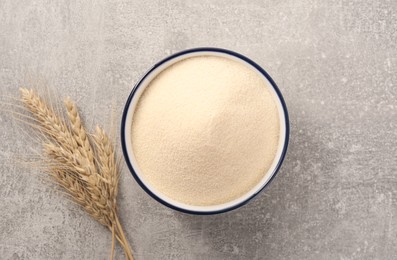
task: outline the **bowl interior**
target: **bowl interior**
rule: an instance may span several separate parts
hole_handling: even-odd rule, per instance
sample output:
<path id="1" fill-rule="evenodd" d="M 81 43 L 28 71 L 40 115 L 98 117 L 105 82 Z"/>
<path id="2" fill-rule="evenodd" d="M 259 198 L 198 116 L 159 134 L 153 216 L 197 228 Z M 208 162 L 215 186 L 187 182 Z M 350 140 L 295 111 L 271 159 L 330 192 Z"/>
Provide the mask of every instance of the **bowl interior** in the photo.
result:
<path id="1" fill-rule="evenodd" d="M 174 55 L 158 63 L 151 69 L 146 74 L 138 83 L 133 90 L 127 102 L 124 113 L 122 128 L 122 142 L 124 154 L 128 165 L 133 175 L 140 185 L 154 198 L 164 204 L 172 208 L 189 213 L 207 214 L 223 212 L 237 207 L 245 203 L 263 189 L 270 181 L 277 171 L 284 157 L 286 151 L 288 140 L 288 118 L 286 108 L 280 92 L 270 77 L 257 65 L 243 56 L 227 51 L 215 49 L 195 49 L 197 50 L 186 51 L 182 53 Z M 203 206 L 188 205 L 174 200 L 157 191 L 155 187 L 151 186 L 146 180 L 139 167 L 132 148 L 132 139 L 131 135 L 134 112 L 140 97 L 151 81 L 163 70 L 173 64 L 179 61 L 190 57 L 199 56 L 208 56 L 206 55 L 219 56 L 235 60 L 248 66 L 257 72 L 267 83 L 276 103 L 280 120 L 280 137 L 276 155 L 271 166 L 261 180 L 248 192 L 237 199 L 219 205 Z"/>

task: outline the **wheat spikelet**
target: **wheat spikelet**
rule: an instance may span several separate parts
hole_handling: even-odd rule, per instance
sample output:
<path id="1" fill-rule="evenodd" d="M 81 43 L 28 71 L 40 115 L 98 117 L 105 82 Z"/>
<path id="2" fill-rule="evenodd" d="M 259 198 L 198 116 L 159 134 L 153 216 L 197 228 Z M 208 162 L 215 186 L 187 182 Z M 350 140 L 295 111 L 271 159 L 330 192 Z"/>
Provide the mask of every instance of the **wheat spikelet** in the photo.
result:
<path id="1" fill-rule="evenodd" d="M 70 129 L 67 125 L 65 120 L 40 98 L 35 91 L 21 88 L 21 100 L 27 109 L 37 119 L 33 122 L 37 124 L 41 134 L 44 135 L 43 142 L 43 149 L 48 161 L 48 166 L 47 170 L 57 184 L 65 190 L 67 194 L 89 214 L 100 223 L 108 228 L 112 231 L 112 245 L 111 258 L 113 258 L 114 250 L 114 239 L 117 239 L 123 248 L 126 255 L 127 259 L 133 259 L 132 253 L 125 236 L 117 215 L 117 190 L 119 177 L 119 173 L 115 159 L 115 153 L 112 145 L 107 135 L 101 128 L 97 127 L 93 139 L 96 148 L 95 153 L 92 147 L 89 135 L 83 125 L 76 106 L 70 99 L 66 99 L 64 103 L 66 108 Z"/>

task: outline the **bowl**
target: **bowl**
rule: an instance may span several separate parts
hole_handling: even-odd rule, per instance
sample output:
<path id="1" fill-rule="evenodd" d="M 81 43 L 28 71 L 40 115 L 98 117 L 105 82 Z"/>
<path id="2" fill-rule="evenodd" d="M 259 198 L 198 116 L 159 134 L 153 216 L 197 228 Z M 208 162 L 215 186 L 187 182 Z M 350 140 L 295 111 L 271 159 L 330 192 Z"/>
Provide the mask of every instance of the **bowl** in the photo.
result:
<path id="1" fill-rule="evenodd" d="M 248 202 L 269 185 L 278 172 L 286 154 L 289 138 L 289 122 L 287 108 L 285 102 L 279 89 L 276 84 L 266 71 L 250 59 L 236 52 L 224 49 L 206 47 L 208 48 L 198 48 L 185 50 L 174 54 L 160 61 L 147 71 L 134 87 L 131 92 L 126 102 L 122 116 L 121 127 L 121 143 L 124 156 L 128 167 L 134 178 L 146 193 L 159 202 L 168 207 L 181 212 L 193 214 L 204 215 L 216 214 L 226 212 L 240 207 Z M 189 205 L 176 201 L 161 194 L 145 180 L 140 171 L 132 148 L 131 137 L 131 131 L 134 112 L 140 97 L 151 81 L 162 71 L 178 61 L 188 58 L 203 55 L 211 55 L 229 58 L 246 64 L 259 73 L 268 82 L 278 110 L 280 121 L 280 137 L 276 155 L 271 166 L 260 182 L 255 185 L 251 190 L 242 196 L 232 201 L 218 205 L 204 206 Z"/>

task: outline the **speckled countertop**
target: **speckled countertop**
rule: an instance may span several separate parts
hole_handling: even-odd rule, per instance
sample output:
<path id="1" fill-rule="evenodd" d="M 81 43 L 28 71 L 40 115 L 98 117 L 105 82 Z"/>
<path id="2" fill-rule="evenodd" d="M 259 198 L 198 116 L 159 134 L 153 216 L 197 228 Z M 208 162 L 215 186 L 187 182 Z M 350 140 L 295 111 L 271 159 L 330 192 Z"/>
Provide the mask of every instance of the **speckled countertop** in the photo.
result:
<path id="1" fill-rule="evenodd" d="M 62 95 L 68 95 L 77 101 L 87 122 L 105 124 L 110 121 L 110 108 L 114 101 L 116 113 L 120 115 L 125 101 L 133 85 L 152 64 L 169 54 L 191 47 L 212 46 L 232 49 L 252 58 L 269 72 L 282 90 L 289 109 L 291 125 L 291 139 L 287 158 L 274 182 L 254 200 L 244 207 L 229 213 L 213 216 L 192 216 L 172 211 L 153 200 L 136 184 L 125 166 L 122 178 L 120 200 L 121 216 L 137 259 L 371 259 L 397 259 L 397 1 L 315 1 L 224 1 L 24 1 L 2 0 L 0 4 L 0 93 L 2 101 L 17 94 L 18 87 L 42 77 Z M 0 113 L 0 259 L 108 259 L 111 236 L 107 230 L 89 218 L 74 205 L 38 180 L 38 171 L 17 167 L 17 159 L 32 147 L 29 139 L 17 133 L 18 125 L 5 114 Z"/>

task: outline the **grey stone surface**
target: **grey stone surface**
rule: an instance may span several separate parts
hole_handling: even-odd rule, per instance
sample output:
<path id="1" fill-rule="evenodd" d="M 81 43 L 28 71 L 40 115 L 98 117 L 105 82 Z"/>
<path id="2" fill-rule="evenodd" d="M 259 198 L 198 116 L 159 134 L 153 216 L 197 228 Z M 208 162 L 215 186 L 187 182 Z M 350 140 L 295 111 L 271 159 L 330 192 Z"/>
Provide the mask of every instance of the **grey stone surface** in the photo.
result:
<path id="1" fill-rule="evenodd" d="M 120 198 L 121 218 L 138 259 L 397 259 L 397 1 L 348 0 L 330 1 L 313 0 L 303 1 L 239 1 L 233 0 L 211 1 L 60 1 L 0 0 L 0 92 L 2 103 L 16 95 L 20 85 L 32 86 L 37 79 L 43 79 L 62 96 L 69 95 L 78 102 L 88 123 L 109 124 L 112 104 L 119 116 L 132 86 L 151 65 L 168 54 L 191 47 L 212 46 L 232 49 L 254 59 L 270 73 L 281 88 L 289 108 L 291 124 L 291 139 L 287 158 L 274 182 L 253 201 L 238 210 L 215 216 L 190 216 L 170 210 L 150 198 L 135 182 L 125 166 L 123 173 Z M 6 113 L 0 113 L 0 259 L 108 259 L 111 236 L 107 230 L 92 220 L 58 193 L 39 180 L 40 170 L 20 168 L 20 160 L 36 146 Z"/>

